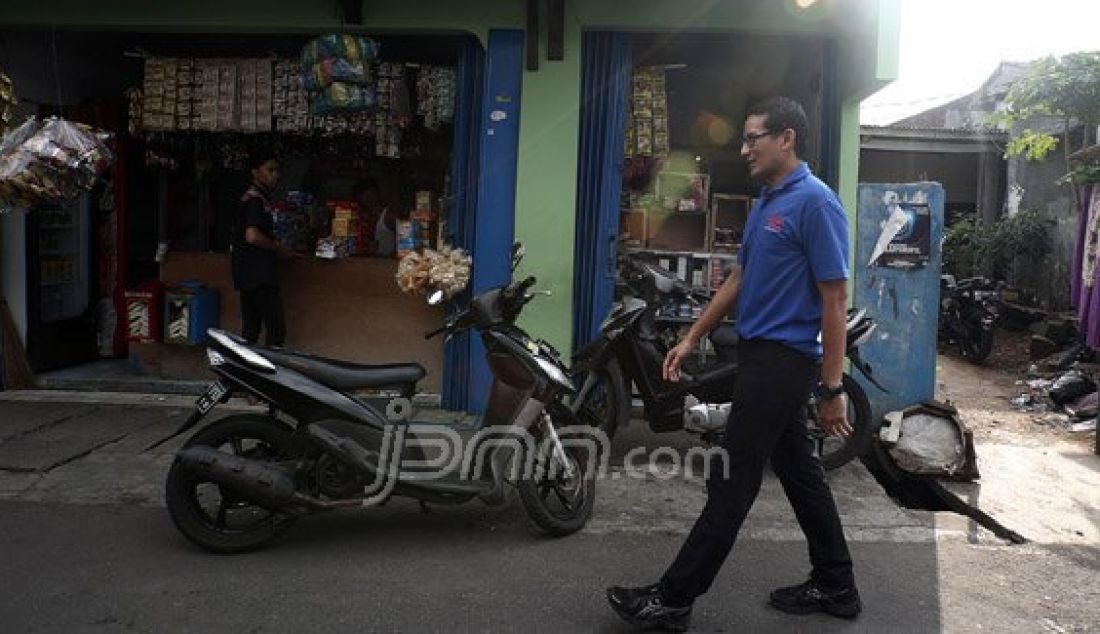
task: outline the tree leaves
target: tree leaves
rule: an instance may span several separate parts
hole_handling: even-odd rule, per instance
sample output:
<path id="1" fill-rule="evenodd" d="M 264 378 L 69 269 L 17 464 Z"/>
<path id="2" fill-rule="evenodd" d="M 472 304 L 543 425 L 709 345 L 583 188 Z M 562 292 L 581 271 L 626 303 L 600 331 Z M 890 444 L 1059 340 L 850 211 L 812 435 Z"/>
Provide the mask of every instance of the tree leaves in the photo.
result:
<path id="1" fill-rule="evenodd" d="M 1041 117 L 1062 119 L 1067 125 L 1078 124 L 1093 130 L 1100 122 L 1100 51 L 1070 53 L 1060 57 L 1051 56 L 1034 62 L 1027 75 L 1015 83 L 1005 97 L 1005 109 L 989 117 L 991 122 L 1010 131 L 1015 124 Z M 1053 135 L 1028 128 L 1014 135 L 1006 151 L 1007 156 L 1025 155 L 1028 160 L 1035 161 L 1042 160 L 1057 147 L 1059 140 Z"/>

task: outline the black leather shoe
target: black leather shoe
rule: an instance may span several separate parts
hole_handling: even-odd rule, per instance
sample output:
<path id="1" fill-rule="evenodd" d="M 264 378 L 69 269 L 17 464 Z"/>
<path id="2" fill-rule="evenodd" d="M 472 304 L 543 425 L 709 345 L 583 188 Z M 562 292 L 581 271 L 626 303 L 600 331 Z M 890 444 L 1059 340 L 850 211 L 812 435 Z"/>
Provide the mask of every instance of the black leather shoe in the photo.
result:
<path id="1" fill-rule="evenodd" d="M 612 587 L 607 589 L 608 601 L 619 616 L 629 623 L 645 631 L 658 631 L 683 632 L 689 629 L 692 609 L 691 605 L 683 606 L 669 606 L 660 593 L 659 584 L 653 584 L 648 586 L 633 588 Z"/>
<path id="2" fill-rule="evenodd" d="M 838 617 L 851 619 L 859 615 L 862 609 L 859 593 L 855 586 L 840 590 L 824 590 L 815 581 L 811 580 L 799 585 L 777 589 L 770 594 L 769 604 L 773 607 L 789 614 L 808 614 L 818 612 L 824 612 Z"/>

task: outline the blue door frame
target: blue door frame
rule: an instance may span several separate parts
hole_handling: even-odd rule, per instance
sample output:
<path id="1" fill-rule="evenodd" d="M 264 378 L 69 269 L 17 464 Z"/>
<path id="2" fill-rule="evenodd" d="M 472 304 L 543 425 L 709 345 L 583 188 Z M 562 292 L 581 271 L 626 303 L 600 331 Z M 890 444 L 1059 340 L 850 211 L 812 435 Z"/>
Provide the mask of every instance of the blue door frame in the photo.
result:
<path id="1" fill-rule="evenodd" d="M 472 275 L 472 292 L 476 294 L 510 282 L 510 254 L 515 232 L 515 208 L 519 130 L 520 96 L 523 68 L 524 32 L 520 30 L 490 30 L 484 69 L 484 89 L 479 123 L 477 196 L 476 211 L 474 215 L 472 253 L 474 263 Z M 469 377 L 465 410 L 476 413 L 484 412 L 492 380 L 480 337 L 468 337 L 468 357 Z"/>
<path id="2" fill-rule="evenodd" d="M 620 197 L 624 152 L 626 115 L 631 87 L 632 55 L 630 33 L 590 32 L 582 35 L 582 81 L 578 169 L 577 218 L 575 236 L 573 344 L 575 351 L 599 335 L 599 325 L 608 312 L 613 301 L 617 262 L 617 247 L 620 230 Z"/>
<path id="3" fill-rule="evenodd" d="M 457 65 L 454 140 L 450 178 L 452 199 L 448 220 L 448 238 L 452 244 L 473 254 L 475 244 L 478 195 L 477 183 L 480 157 L 481 109 L 483 100 L 485 52 L 477 38 L 471 35 L 463 39 L 459 46 Z M 469 407 L 471 360 L 469 333 L 463 333 L 448 340 L 444 346 L 444 375 L 442 384 L 442 406 L 453 411 L 466 411 Z"/>

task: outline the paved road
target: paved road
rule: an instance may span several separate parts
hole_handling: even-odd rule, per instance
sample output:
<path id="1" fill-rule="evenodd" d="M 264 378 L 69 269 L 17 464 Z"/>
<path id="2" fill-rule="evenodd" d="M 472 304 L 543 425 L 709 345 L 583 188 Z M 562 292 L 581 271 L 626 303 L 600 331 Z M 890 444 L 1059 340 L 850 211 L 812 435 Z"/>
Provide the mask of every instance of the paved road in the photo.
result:
<path id="1" fill-rule="evenodd" d="M 664 534 L 579 535 L 555 541 L 539 537 L 524 522 L 507 521 L 520 513 L 485 517 L 476 506 L 426 515 L 407 503 L 382 512 L 313 518 L 275 548 L 244 556 L 214 556 L 195 550 L 175 532 L 163 510 L 131 507 L 0 503 L 0 544 L 8 587 L 0 599 L 0 611 L 6 632 L 114 629 L 260 632 L 347 631 L 627 631 L 605 605 L 601 590 L 609 583 L 650 581 L 674 553 L 681 537 Z M 802 580 L 806 560 L 801 544 L 754 540 L 741 543 L 711 595 L 698 606 L 696 631 L 930 632 L 940 629 L 935 544 L 856 544 L 856 556 L 863 561 L 889 562 L 890 566 L 865 566 L 861 575 L 868 611 L 856 624 L 823 617 L 793 618 L 770 610 L 762 604 L 768 587 Z"/>
<path id="2" fill-rule="evenodd" d="M 186 413 L 185 402 L 136 400 L 126 403 L 13 401 L 0 398 L 0 558 L 4 587 L 0 595 L 0 627 L 4 632 L 41 631 L 470 631 L 627 632 L 603 603 L 606 584 L 652 582 L 675 553 L 704 499 L 701 483 L 654 467 L 647 478 L 600 481 L 596 514 L 584 532 L 553 541 L 536 535 L 517 503 L 491 510 L 477 503 L 457 508 L 432 507 L 427 514 L 413 501 L 397 500 L 380 509 L 307 518 L 273 549 L 242 556 L 213 556 L 195 549 L 176 532 L 162 506 L 162 478 L 178 442 L 149 453 L 143 448 L 174 427 Z M 798 619 L 769 610 L 763 602 L 771 587 L 801 581 L 807 572 L 805 546 L 776 481 L 768 478 L 734 553 L 711 593 L 696 608 L 696 632 L 780 632 L 1087 631 L 1100 621 L 1095 579 L 1100 577 L 1100 551 L 1093 546 L 1044 545 L 1006 548 L 979 531 L 980 544 L 969 544 L 966 523 L 941 515 L 898 509 L 857 464 L 831 475 L 857 563 L 866 611 L 857 622 L 815 616 Z M 616 454 L 651 438 L 633 426 L 617 439 Z M 682 448 L 690 440 L 673 438 L 671 444 Z"/>

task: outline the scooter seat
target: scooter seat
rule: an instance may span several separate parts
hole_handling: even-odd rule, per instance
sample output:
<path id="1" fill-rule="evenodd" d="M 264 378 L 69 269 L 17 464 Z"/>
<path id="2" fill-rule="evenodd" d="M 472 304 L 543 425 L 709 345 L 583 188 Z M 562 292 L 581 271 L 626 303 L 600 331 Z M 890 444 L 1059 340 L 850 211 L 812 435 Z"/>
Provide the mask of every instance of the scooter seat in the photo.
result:
<path id="1" fill-rule="evenodd" d="M 412 387 L 427 374 L 423 365 L 412 363 L 373 365 L 363 365 L 287 351 L 279 351 L 268 349 L 257 349 L 260 353 L 274 363 L 296 371 L 336 390 L 374 389 Z"/>

